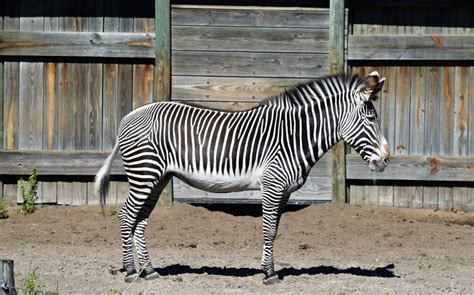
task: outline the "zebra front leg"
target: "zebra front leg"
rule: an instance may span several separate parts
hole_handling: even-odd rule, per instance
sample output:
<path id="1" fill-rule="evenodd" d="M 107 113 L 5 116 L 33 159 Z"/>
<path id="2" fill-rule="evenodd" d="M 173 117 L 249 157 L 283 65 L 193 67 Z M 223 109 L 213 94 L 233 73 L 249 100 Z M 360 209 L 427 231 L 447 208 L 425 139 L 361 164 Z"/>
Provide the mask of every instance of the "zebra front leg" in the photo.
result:
<path id="1" fill-rule="evenodd" d="M 281 214 L 287 202 L 289 195 L 282 193 L 272 192 L 274 193 L 264 192 L 262 199 L 263 234 L 264 240 L 261 266 L 266 278 L 262 279 L 264 284 L 275 284 L 280 282 L 280 280 L 274 269 L 274 262 L 273 253 L 274 241 L 276 237 Z"/>

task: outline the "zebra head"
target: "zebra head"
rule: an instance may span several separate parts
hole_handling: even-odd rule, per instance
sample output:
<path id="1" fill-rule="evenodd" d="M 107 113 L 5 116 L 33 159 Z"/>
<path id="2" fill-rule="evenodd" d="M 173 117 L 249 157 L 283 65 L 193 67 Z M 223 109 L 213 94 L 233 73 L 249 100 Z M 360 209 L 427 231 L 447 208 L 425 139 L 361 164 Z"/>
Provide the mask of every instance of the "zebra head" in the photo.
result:
<path id="1" fill-rule="evenodd" d="M 381 90 L 383 86 L 385 78 L 380 78 L 378 72 L 374 71 L 369 74 L 366 78 L 362 78 L 361 83 L 352 89 L 349 109 L 345 116 L 341 119 L 341 132 L 342 138 L 358 152 L 365 161 L 369 163 L 369 168 L 373 171 L 382 172 L 388 164 L 390 159 L 390 152 L 388 144 L 381 130 L 379 118 L 372 102 L 379 98 Z"/>

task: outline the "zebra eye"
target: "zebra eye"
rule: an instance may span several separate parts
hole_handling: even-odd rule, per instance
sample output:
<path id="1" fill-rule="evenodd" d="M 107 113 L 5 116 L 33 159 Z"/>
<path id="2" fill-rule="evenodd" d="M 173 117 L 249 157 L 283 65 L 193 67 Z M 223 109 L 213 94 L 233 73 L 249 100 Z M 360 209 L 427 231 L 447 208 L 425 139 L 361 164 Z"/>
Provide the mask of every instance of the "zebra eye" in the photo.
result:
<path id="1" fill-rule="evenodd" d="M 371 115 L 367 116 L 367 118 L 370 123 L 374 123 L 376 120 L 375 116 Z"/>

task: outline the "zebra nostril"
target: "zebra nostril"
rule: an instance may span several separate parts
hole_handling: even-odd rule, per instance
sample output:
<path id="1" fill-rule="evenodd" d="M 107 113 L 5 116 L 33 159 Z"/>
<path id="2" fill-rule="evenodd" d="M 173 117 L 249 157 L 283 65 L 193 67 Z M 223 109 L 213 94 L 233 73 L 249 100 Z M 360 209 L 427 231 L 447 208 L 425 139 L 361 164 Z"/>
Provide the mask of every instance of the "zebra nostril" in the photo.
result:
<path id="1" fill-rule="evenodd" d="M 390 162 L 390 158 L 386 158 L 382 161 L 386 164 L 388 164 Z"/>

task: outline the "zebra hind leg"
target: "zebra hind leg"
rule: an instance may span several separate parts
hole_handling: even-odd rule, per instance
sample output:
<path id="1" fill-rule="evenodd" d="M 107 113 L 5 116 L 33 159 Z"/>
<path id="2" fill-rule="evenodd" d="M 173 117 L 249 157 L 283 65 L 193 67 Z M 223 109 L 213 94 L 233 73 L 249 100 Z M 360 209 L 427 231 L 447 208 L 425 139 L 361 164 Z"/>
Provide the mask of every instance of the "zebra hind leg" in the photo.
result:
<path id="1" fill-rule="evenodd" d="M 125 281 L 129 283 L 133 282 L 138 276 L 138 274 L 135 268 L 133 254 L 133 250 L 132 235 L 134 224 L 131 223 L 128 217 L 129 216 L 127 208 L 127 201 L 120 211 L 119 216 L 121 232 L 122 243 L 123 257 L 123 269 L 126 273 L 125 277 Z"/>
<path id="2" fill-rule="evenodd" d="M 137 225 L 133 235 L 134 240 L 138 258 L 140 269 L 140 275 L 146 280 L 150 280 L 158 278 L 158 273 L 154 269 L 150 260 L 146 244 L 145 233 L 145 229 L 148 222 L 148 219 L 154 208 L 159 198 L 161 193 L 168 182 L 169 182 L 170 176 L 166 176 L 156 185 L 150 195 L 146 200 L 144 205 L 139 212 Z"/>
<path id="3" fill-rule="evenodd" d="M 279 283 L 280 279 L 275 271 L 274 266 L 273 250 L 274 242 L 277 232 L 281 214 L 285 207 L 289 197 L 289 194 L 278 192 L 264 191 L 262 199 L 263 234 L 264 240 L 262 257 L 261 266 L 265 276 L 262 282 L 267 285 Z"/>

